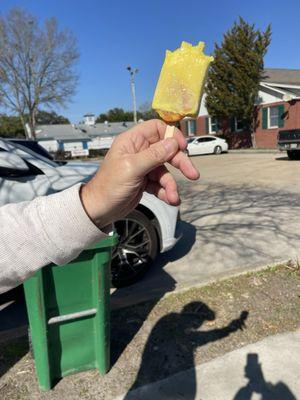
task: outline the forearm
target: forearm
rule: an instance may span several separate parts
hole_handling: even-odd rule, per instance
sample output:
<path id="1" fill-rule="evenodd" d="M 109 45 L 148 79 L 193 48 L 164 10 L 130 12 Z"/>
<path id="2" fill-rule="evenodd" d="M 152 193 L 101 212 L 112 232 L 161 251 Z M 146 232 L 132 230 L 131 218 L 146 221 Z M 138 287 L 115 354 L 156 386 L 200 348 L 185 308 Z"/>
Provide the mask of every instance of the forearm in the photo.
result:
<path id="1" fill-rule="evenodd" d="M 33 201 L 7 205 L 0 208 L 0 294 L 18 285 L 30 276 L 40 268 L 50 263 L 54 263 L 58 265 L 64 264 L 75 258 L 84 249 L 102 239 L 106 234 L 100 231 L 88 217 L 82 205 L 79 194 L 80 184 L 56 194 L 34 199 Z"/>

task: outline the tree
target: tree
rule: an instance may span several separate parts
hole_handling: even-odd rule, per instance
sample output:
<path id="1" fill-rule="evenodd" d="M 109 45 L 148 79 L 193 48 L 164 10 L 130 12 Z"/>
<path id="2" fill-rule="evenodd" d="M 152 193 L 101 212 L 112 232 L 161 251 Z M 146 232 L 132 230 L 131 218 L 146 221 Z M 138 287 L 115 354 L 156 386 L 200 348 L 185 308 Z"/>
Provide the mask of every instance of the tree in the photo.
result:
<path id="1" fill-rule="evenodd" d="M 271 28 L 269 24 L 264 32 L 254 28 L 254 24 L 250 25 L 240 17 L 238 22 L 235 22 L 233 26 L 224 36 L 221 46 L 215 43 L 214 57 L 214 61 L 211 66 L 208 76 L 206 104 L 209 114 L 219 120 L 237 118 L 243 121 L 244 125 L 253 132 L 256 126 L 256 110 L 255 103 L 258 96 L 259 84 L 263 76 L 264 64 L 263 60 L 271 40 Z M 252 133 L 252 141 L 255 138 Z"/>
<path id="2" fill-rule="evenodd" d="M 77 76 L 74 70 L 75 63 L 78 57 L 76 42 L 72 34 L 67 30 L 59 30 L 55 18 L 46 19 L 44 26 L 40 27 L 36 18 L 23 10 L 19 9 L 13 9 L 5 16 L 0 16 L 0 105 L 19 115 L 23 125 L 28 123 L 33 137 L 35 137 L 36 114 L 39 107 L 44 106 L 51 108 L 55 106 L 64 106 L 74 93 L 77 81 Z"/>
<path id="3" fill-rule="evenodd" d="M 144 102 L 139 108 L 139 112 L 143 120 L 147 120 L 151 119 L 160 118 L 156 111 L 153 109 L 152 108 L 151 103 L 147 102 Z"/>
<path id="4" fill-rule="evenodd" d="M 64 124 L 70 124 L 69 120 L 63 116 L 59 115 L 55 112 L 54 111 L 50 112 L 42 110 L 38 110 L 36 114 L 36 123 L 39 125 L 45 125 Z"/>
<path id="5" fill-rule="evenodd" d="M 96 122 L 97 123 L 102 123 L 106 121 L 113 122 L 131 122 L 134 120 L 132 111 L 126 111 L 125 112 L 123 108 L 115 108 L 108 110 L 107 113 L 102 113 L 97 117 Z M 137 117 L 139 121 L 140 119 L 147 120 L 154 118 L 158 118 L 158 116 L 156 112 L 150 108 L 145 105 L 143 105 L 137 113 Z"/>
<path id="6" fill-rule="evenodd" d="M 23 137 L 23 139 L 25 135 L 24 131 L 24 128 L 18 116 L 9 116 L 5 114 L 1 114 L 0 117 L 0 137 Z"/>

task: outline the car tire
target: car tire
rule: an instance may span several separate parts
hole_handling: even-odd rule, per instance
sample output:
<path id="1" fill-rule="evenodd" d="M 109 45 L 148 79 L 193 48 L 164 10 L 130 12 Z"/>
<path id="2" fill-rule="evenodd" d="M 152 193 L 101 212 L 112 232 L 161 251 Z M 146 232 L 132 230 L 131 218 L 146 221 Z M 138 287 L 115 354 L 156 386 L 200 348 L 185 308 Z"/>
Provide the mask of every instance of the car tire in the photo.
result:
<path id="1" fill-rule="evenodd" d="M 130 285 L 134 283 L 143 277 L 150 267 L 158 252 L 158 239 L 155 228 L 149 219 L 139 210 L 134 210 L 126 217 L 116 222 L 114 225 L 115 230 L 119 237 L 118 245 L 112 250 L 111 273 L 111 282 L 114 287 L 119 288 Z"/>
<path id="2" fill-rule="evenodd" d="M 221 146 L 216 146 L 214 149 L 214 154 L 217 155 L 218 155 L 222 153 L 222 149 Z"/>
<path id="3" fill-rule="evenodd" d="M 300 151 L 291 150 L 287 150 L 287 154 L 289 159 L 292 160 L 299 160 L 300 158 Z"/>

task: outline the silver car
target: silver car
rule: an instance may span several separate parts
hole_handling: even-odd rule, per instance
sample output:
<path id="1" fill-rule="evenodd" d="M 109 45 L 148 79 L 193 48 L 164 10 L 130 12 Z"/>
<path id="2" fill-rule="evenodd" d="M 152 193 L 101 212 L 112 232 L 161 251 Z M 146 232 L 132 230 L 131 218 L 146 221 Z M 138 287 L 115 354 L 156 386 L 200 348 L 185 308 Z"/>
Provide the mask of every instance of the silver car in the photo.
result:
<path id="1" fill-rule="evenodd" d="M 112 259 L 112 283 L 116 288 L 131 284 L 141 278 L 149 268 L 157 255 L 174 247 L 180 237 L 177 230 L 178 208 L 166 204 L 152 195 L 145 193 L 136 209 L 125 218 L 115 223 L 115 229 L 119 236 L 119 242 L 113 252 Z M 36 142 L 32 142 L 32 147 L 28 141 L 18 142 L 0 139 L 0 206 L 9 203 L 14 203 L 33 199 L 37 196 L 46 195 L 60 191 L 80 182 L 85 182 L 93 176 L 99 167 L 99 162 L 58 162 L 53 160 L 50 155 L 45 152 Z"/>

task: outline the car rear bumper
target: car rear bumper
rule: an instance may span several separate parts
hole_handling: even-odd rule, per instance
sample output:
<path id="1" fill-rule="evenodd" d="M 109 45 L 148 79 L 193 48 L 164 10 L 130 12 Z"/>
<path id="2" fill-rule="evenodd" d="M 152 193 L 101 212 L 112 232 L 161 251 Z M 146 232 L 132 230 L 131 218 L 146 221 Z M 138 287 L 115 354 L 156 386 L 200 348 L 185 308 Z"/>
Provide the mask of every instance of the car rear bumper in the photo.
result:
<path id="1" fill-rule="evenodd" d="M 178 220 L 176 226 L 176 228 L 175 233 L 173 237 L 165 238 L 161 249 L 161 253 L 163 253 L 173 248 L 182 237 L 183 235 L 183 231 L 181 226 L 181 222 L 182 221 Z"/>
<path id="2" fill-rule="evenodd" d="M 279 142 L 278 145 L 279 150 L 283 151 L 288 150 L 300 150 L 300 142 L 291 142 L 285 143 Z"/>

